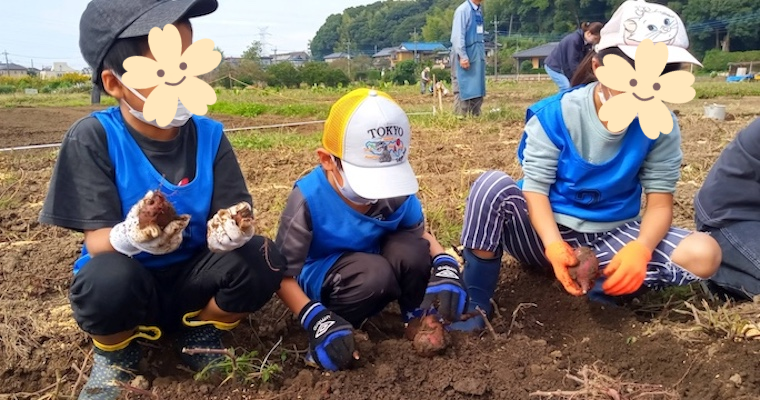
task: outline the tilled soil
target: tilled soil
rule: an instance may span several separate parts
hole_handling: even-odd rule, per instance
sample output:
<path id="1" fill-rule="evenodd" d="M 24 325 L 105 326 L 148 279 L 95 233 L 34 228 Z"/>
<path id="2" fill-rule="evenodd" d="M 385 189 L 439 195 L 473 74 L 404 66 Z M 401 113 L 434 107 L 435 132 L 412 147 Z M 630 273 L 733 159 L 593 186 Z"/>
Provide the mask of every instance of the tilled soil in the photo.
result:
<path id="1" fill-rule="evenodd" d="M 452 334 L 452 346 L 442 355 L 426 359 L 415 354 L 411 342 L 405 339 L 397 308 L 394 304 L 364 325 L 357 341 L 362 357 L 352 370 L 328 374 L 305 366 L 302 357 L 308 339 L 296 320 L 276 298 L 225 337 L 228 346 L 257 352 L 258 366 L 271 350 L 267 361 L 281 367 L 267 382 L 195 381 L 192 374 L 182 369 L 168 339 L 146 345 L 142 371 L 158 399 L 494 399 L 567 398 L 576 390 L 576 399 L 609 398 L 582 392 L 583 387 L 568 376 L 582 377 L 582 371 L 596 371 L 615 380 L 604 388 L 617 390 L 620 399 L 760 399 L 760 342 L 733 341 L 705 333 L 683 334 L 684 329 L 695 328 L 692 318 L 671 312 L 678 302 L 648 300 L 620 308 L 600 305 L 567 295 L 549 276 L 524 270 L 506 257 L 495 299 L 499 312 L 492 320 L 494 331 L 476 335 Z M 90 368 L 90 343 L 73 321 L 67 298 L 72 266 L 81 245 L 82 235 L 36 223 L 56 154 L 55 149 L 0 153 L 0 398 L 69 398 L 74 387 L 80 387 Z M 412 160 L 421 182 L 420 196 L 428 212 L 430 227 L 437 235 L 443 228 L 441 221 L 461 225 L 464 197 L 471 182 L 485 169 L 498 168 L 519 176 L 515 155 L 521 124 L 490 122 L 469 122 L 448 130 L 433 126 L 414 130 Z M 246 150 L 236 151 L 255 201 L 257 231 L 272 237 L 291 183 L 315 164 L 314 149 L 277 148 L 264 151 Z M 751 119 L 748 115 L 717 125 L 693 115 L 680 116 L 685 155 L 675 210 L 675 223 L 693 229 L 692 196 L 725 143 Z M 74 121 L 92 109 L 40 109 L 0 109 L 0 147 L 56 142 Z M 227 124 L 254 125 L 263 119 L 222 118 Z M 645 389 L 650 395 L 638 397 L 624 389 Z M 564 390 L 564 397 L 538 394 Z M 590 374 L 590 385 L 603 378 Z"/>

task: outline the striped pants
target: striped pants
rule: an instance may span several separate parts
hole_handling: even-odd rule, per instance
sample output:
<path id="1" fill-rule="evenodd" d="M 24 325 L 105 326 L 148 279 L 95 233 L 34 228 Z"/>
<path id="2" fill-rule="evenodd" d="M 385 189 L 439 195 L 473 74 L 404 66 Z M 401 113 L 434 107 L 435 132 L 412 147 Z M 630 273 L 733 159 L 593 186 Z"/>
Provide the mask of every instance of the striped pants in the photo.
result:
<path id="1" fill-rule="evenodd" d="M 549 261 L 545 258 L 543 244 L 531 224 L 525 199 L 520 189 L 511 177 L 500 171 L 488 171 L 480 176 L 474 183 L 468 196 L 466 203 L 461 243 L 466 248 L 483 250 L 500 254 L 501 248 L 522 263 L 531 267 L 551 268 Z M 671 260 L 671 254 L 681 241 L 693 232 L 675 227 L 672 227 L 653 252 L 644 285 L 652 289 L 661 289 L 666 287 L 687 285 L 700 279 Z M 564 240 L 573 246 L 588 246 L 594 250 L 599 261 L 600 269 L 604 269 L 623 246 L 639 237 L 640 221 L 631 221 L 608 232 L 592 233 L 577 232 L 560 224 L 559 229 Z"/>

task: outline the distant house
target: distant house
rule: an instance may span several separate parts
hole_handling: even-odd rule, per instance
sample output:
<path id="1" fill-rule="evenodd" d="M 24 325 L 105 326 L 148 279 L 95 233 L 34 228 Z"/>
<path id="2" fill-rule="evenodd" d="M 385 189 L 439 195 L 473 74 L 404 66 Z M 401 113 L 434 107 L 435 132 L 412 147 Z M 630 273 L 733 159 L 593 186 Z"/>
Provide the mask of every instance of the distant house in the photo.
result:
<path id="1" fill-rule="evenodd" d="M 260 65 L 265 68 L 268 66 L 272 65 L 273 61 L 273 57 L 269 56 L 261 56 L 260 59 Z"/>
<path id="2" fill-rule="evenodd" d="M 14 63 L 0 63 L 0 76 L 21 77 L 28 75 L 28 68 Z"/>
<path id="3" fill-rule="evenodd" d="M 339 59 L 348 59 L 350 58 L 350 54 L 343 52 L 335 52 L 324 56 L 324 61 L 329 64 Z"/>
<path id="4" fill-rule="evenodd" d="M 545 60 L 557 46 L 560 42 L 551 42 L 546 44 L 518 52 L 513 54 L 513 58 L 517 60 L 518 65 L 527 60 L 531 61 L 534 69 L 543 69 Z"/>
<path id="5" fill-rule="evenodd" d="M 394 47 L 390 47 L 384 48 L 372 55 L 373 62 L 376 66 L 385 62 L 387 66 L 389 63 L 392 67 L 395 55 L 399 48 L 398 46 Z"/>
<path id="6" fill-rule="evenodd" d="M 41 78 L 46 79 L 50 79 L 59 78 L 65 74 L 70 73 L 79 73 L 79 71 L 75 69 L 70 67 L 66 62 L 54 62 L 52 68 L 51 66 L 49 70 L 44 68 L 40 73 Z"/>
<path id="7" fill-rule="evenodd" d="M 275 54 L 272 57 L 272 64 L 275 64 L 283 62 L 289 62 L 295 67 L 299 67 L 309 61 L 310 57 L 306 52 L 293 52 L 289 53 Z"/>
<path id="8" fill-rule="evenodd" d="M 395 57 L 392 61 L 395 66 L 395 63 L 407 60 L 414 60 L 416 55 L 418 61 L 424 59 L 434 57 L 440 50 L 446 50 L 446 46 L 437 42 L 403 42 L 398 48 L 395 53 Z"/>
<path id="9" fill-rule="evenodd" d="M 392 68 L 399 62 L 409 60 L 415 60 L 415 54 L 418 61 L 426 59 L 434 59 L 437 63 L 440 58 L 442 52 L 448 52 L 447 47 L 440 43 L 436 42 L 403 42 L 398 46 L 385 48 L 372 55 L 373 59 L 376 65 L 382 60 L 389 60 Z"/>

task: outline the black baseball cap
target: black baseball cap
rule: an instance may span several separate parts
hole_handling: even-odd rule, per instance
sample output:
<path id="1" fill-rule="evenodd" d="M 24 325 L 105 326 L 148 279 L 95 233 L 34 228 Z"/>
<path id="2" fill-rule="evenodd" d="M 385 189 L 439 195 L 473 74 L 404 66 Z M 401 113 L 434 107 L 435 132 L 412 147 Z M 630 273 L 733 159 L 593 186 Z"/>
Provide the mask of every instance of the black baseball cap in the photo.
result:
<path id="1" fill-rule="evenodd" d="M 81 52 L 85 60 L 93 70 L 93 81 L 97 83 L 100 79 L 101 66 L 106 54 L 117 39 L 147 36 L 152 28 L 157 27 L 162 28 L 167 24 L 171 24 L 183 18 L 190 18 L 202 16 L 214 12 L 218 6 L 217 0 L 91 0 L 80 18 L 80 34 L 79 43 Z"/>

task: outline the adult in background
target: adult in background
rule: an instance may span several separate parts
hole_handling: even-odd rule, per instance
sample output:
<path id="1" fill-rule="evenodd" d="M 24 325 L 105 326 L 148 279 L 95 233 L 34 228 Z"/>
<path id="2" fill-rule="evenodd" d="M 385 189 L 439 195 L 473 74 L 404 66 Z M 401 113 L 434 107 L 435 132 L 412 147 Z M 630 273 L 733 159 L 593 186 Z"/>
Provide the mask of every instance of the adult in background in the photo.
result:
<path id="1" fill-rule="evenodd" d="M 718 243 L 722 250 L 722 262 L 717 272 L 708 282 L 708 286 L 712 292 L 739 300 L 748 300 L 760 294 L 760 242 L 757 238 L 760 227 L 760 118 L 756 118 L 753 122 L 744 128 L 725 148 L 709 172 L 703 185 L 697 193 L 694 200 L 696 226 L 698 230 L 709 233 Z"/>
<path id="2" fill-rule="evenodd" d="M 557 84 L 559 91 L 565 90 L 571 87 L 570 81 L 578 66 L 588 53 L 592 46 L 598 43 L 600 39 L 600 34 L 603 24 L 599 22 L 584 22 L 579 29 L 565 36 L 547 58 L 546 57 L 544 68 L 553 81 Z"/>
<path id="3" fill-rule="evenodd" d="M 485 59 L 483 14 L 481 8 L 482 0 L 466 0 L 456 9 L 453 19 L 451 38 L 452 45 L 451 54 L 451 63 L 452 91 L 455 97 L 455 113 L 462 115 L 472 114 L 476 116 L 480 115 L 482 103 L 486 93 L 485 82 Z"/>
<path id="4" fill-rule="evenodd" d="M 425 94 L 428 86 L 431 82 L 430 72 L 430 68 L 429 67 L 425 67 L 422 72 L 421 75 L 420 88 L 420 92 L 421 94 Z M 432 89 L 432 84 L 431 86 L 431 91 Z"/>

